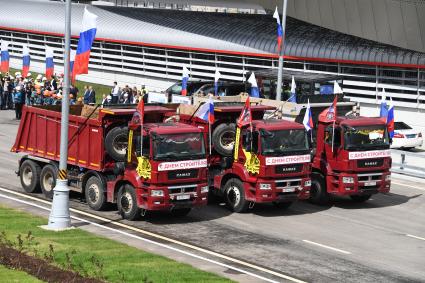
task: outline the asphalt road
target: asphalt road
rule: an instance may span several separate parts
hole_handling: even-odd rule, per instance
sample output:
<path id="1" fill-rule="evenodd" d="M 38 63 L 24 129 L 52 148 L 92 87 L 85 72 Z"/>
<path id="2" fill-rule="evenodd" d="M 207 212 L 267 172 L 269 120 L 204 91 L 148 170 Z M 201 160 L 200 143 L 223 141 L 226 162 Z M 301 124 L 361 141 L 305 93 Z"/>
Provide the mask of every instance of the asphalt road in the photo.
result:
<path id="1" fill-rule="evenodd" d="M 425 282 L 425 182 L 409 179 L 393 177 L 392 193 L 376 195 L 365 204 L 355 204 L 347 199 L 339 199 L 331 206 L 322 207 L 303 202 L 297 203 L 284 212 L 271 206 L 256 206 L 247 214 L 232 214 L 219 203 L 191 212 L 186 218 L 174 219 L 165 214 L 156 214 L 149 217 L 144 221 L 134 222 L 121 221 L 128 224 L 222 253 L 278 271 L 309 282 Z M 0 111 L 0 186 L 21 191 L 18 178 L 14 173 L 17 168 L 18 155 L 10 152 L 17 130 L 19 122 L 13 119 L 14 115 L 11 111 Z M 79 201 L 78 195 L 73 195 L 71 206 L 80 209 L 89 211 L 85 204 Z M 96 213 L 105 217 L 120 221 L 120 216 L 113 210 Z"/>

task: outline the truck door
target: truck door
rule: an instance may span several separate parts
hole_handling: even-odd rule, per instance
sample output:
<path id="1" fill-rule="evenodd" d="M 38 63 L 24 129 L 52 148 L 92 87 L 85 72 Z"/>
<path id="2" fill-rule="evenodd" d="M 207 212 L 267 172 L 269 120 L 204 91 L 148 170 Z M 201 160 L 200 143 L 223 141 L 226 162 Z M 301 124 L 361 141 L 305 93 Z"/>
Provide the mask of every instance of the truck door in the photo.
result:
<path id="1" fill-rule="evenodd" d="M 337 164 L 341 159 L 340 155 L 341 151 L 341 128 L 336 125 L 334 129 L 333 126 L 334 125 L 330 125 L 326 128 L 325 133 L 325 152 L 326 158 L 331 167 L 336 168 L 337 168 Z M 333 147 L 332 145 L 333 142 Z"/>

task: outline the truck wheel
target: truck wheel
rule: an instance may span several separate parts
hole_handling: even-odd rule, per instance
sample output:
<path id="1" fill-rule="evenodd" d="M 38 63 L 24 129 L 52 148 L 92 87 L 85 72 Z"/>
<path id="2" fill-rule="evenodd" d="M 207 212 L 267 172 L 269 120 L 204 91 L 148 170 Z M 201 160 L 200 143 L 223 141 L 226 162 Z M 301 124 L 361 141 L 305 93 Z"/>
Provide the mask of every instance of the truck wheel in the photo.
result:
<path id="1" fill-rule="evenodd" d="M 371 198 L 371 195 L 351 195 L 350 198 L 355 202 L 360 203 L 365 202 Z"/>
<path id="2" fill-rule="evenodd" d="M 96 211 L 104 210 L 106 208 L 107 204 L 105 194 L 105 190 L 104 185 L 101 180 L 97 177 L 95 176 L 91 176 L 86 183 L 85 188 L 85 197 L 88 204 L 90 208 Z"/>
<path id="3" fill-rule="evenodd" d="M 114 127 L 106 136 L 105 141 L 105 148 L 108 154 L 116 161 L 126 161 L 126 153 L 128 145 L 128 128 L 125 126 Z"/>
<path id="4" fill-rule="evenodd" d="M 172 216 L 177 217 L 183 217 L 190 213 L 191 209 L 192 208 L 184 208 L 180 209 L 175 209 L 171 210 L 171 212 Z"/>
<path id="5" fill-rule="evenodd" d="M 225 192 L 225 196 L 226 202 L 230 209 L 235 212 L 240 213 L 244 212 L 248 209 L 249 203 L 249 202 L 245 200 L 245 194 L 242 182 L 239 179 L 233 178 L 226 182 L 224 190 Z"/>
<path id="6" fill-rule="evenodd" d="M 310 193 L 310 202 L 321 205 L 327 204 L 329 201 L 329 195 L 327 192 L 325 181 L 323 176 L 318 174 L 314 174 L 312 179 L 312 183 Z"/>
<path id="7" fill-rule="evenodd" d="M 294 202 L 288 201 L 290 202 L 273 202 L 273 205 L 277 208 L 284 210 L 289 208 L 293 203 Z"/>
<path id="8" fill-rule="evenodd" d="M 140 219 L 141 215 L 141 210 L 137 205 L 137 200 L 135 190 L 131 185 L 125 185 L 119 190 L 117 198 L 117 202 L 118 210 L 120 213 L 123 219 L 132 220 L 136 220 Z"/>
<path id="9" fill-rule="evenodd" d="M 220 154 L 224 156 L 232 156 L 234 147 L 235 139 L 236 125 L 233 123 L 229 123 L 227 124 L 221 124 L 215 128 L 215 129 L 212 135 L 212 142 L 214 146 L 214 149 Z"/>
<path id="10" fill-rule="evenodd" d="M 56 183 L 57 176 L 57 172 L 56 168 L 52 165 L 48 164 L 49 165 L 45 165 L 41 171 L 40 177 L 40 181 L 41 189 L 46 198 L 52 199 L 53 197 L 53 188 L 55 187 Z"/>
<path id="11" fill-rule="evenodd" d="M 36 162 L 26 159 L 21 165 L 19 169 L 20 181 L 23 188 L 27 193 L 31 193 L 36 192 L 40 189 L 40 178 L 41 168 Z"/>

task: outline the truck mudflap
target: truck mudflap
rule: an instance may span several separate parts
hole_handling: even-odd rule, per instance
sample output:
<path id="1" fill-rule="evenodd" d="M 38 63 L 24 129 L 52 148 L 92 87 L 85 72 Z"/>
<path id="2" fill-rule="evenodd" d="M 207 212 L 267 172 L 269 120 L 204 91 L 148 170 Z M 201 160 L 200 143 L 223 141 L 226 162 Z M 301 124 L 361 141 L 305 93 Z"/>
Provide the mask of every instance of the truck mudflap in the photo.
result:
<path id="1" fill-rule="evenodd" d="M 300 178 L 293 178 L 273 180 L 266 180 L 258 179 L 255 184 L 244 182 L 245 194 L 246 200 L 253 202 L 259 203 L 282 202 L 290 202 L 302 199 L 307 199 L 310 197 L 311 177 L 302 177 Z"/>
<path id="2" fill-rule="evenodd" d="M 146 210 L 169 210 L 185 208 L 189 208 L 207 205 L 208 188 L 207 183 L 202 183 L 198 184 L 187 184 L 168 186 L 161 186 L 149 185 L 151 186 L 136 189 L 136 191 L 138 206 Z"/>
<path id="3" fill-rule="evenodd" d="M 330 175 L 326 177 L 327 187 L 327 191 L 332 194 L 344 196 L 345 195 L 368 195 L 380 193 L 386 193 L 390 191 L 391 181 L 391 172 L 372 172 L 370 173 L 365 173 L 355 174 L 343 173 Z"/>

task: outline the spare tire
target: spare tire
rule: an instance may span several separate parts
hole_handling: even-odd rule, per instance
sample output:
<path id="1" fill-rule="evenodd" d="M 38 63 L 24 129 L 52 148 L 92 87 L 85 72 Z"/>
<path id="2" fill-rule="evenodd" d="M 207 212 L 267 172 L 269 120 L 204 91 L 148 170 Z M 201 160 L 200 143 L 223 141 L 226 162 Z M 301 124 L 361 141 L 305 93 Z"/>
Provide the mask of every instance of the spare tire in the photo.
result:
<path id="1" fill-rule="evenodd" d="M 220 154 L 224 156 L 232 156 L 234 147 L 236 127 L 235 123 L 225 123 L 217 126 L 213 132 L 212 137 L 212 142 L 214 146 L 214 149 Z"/>
<path id="2" fill-rule="evenodd" d="M 128 144 L 128 126 L 117 126 L 108 132 L 105 139 L 105 148 L 110 157 L 116 161 L 126 161 L 126 156 Z"/>

